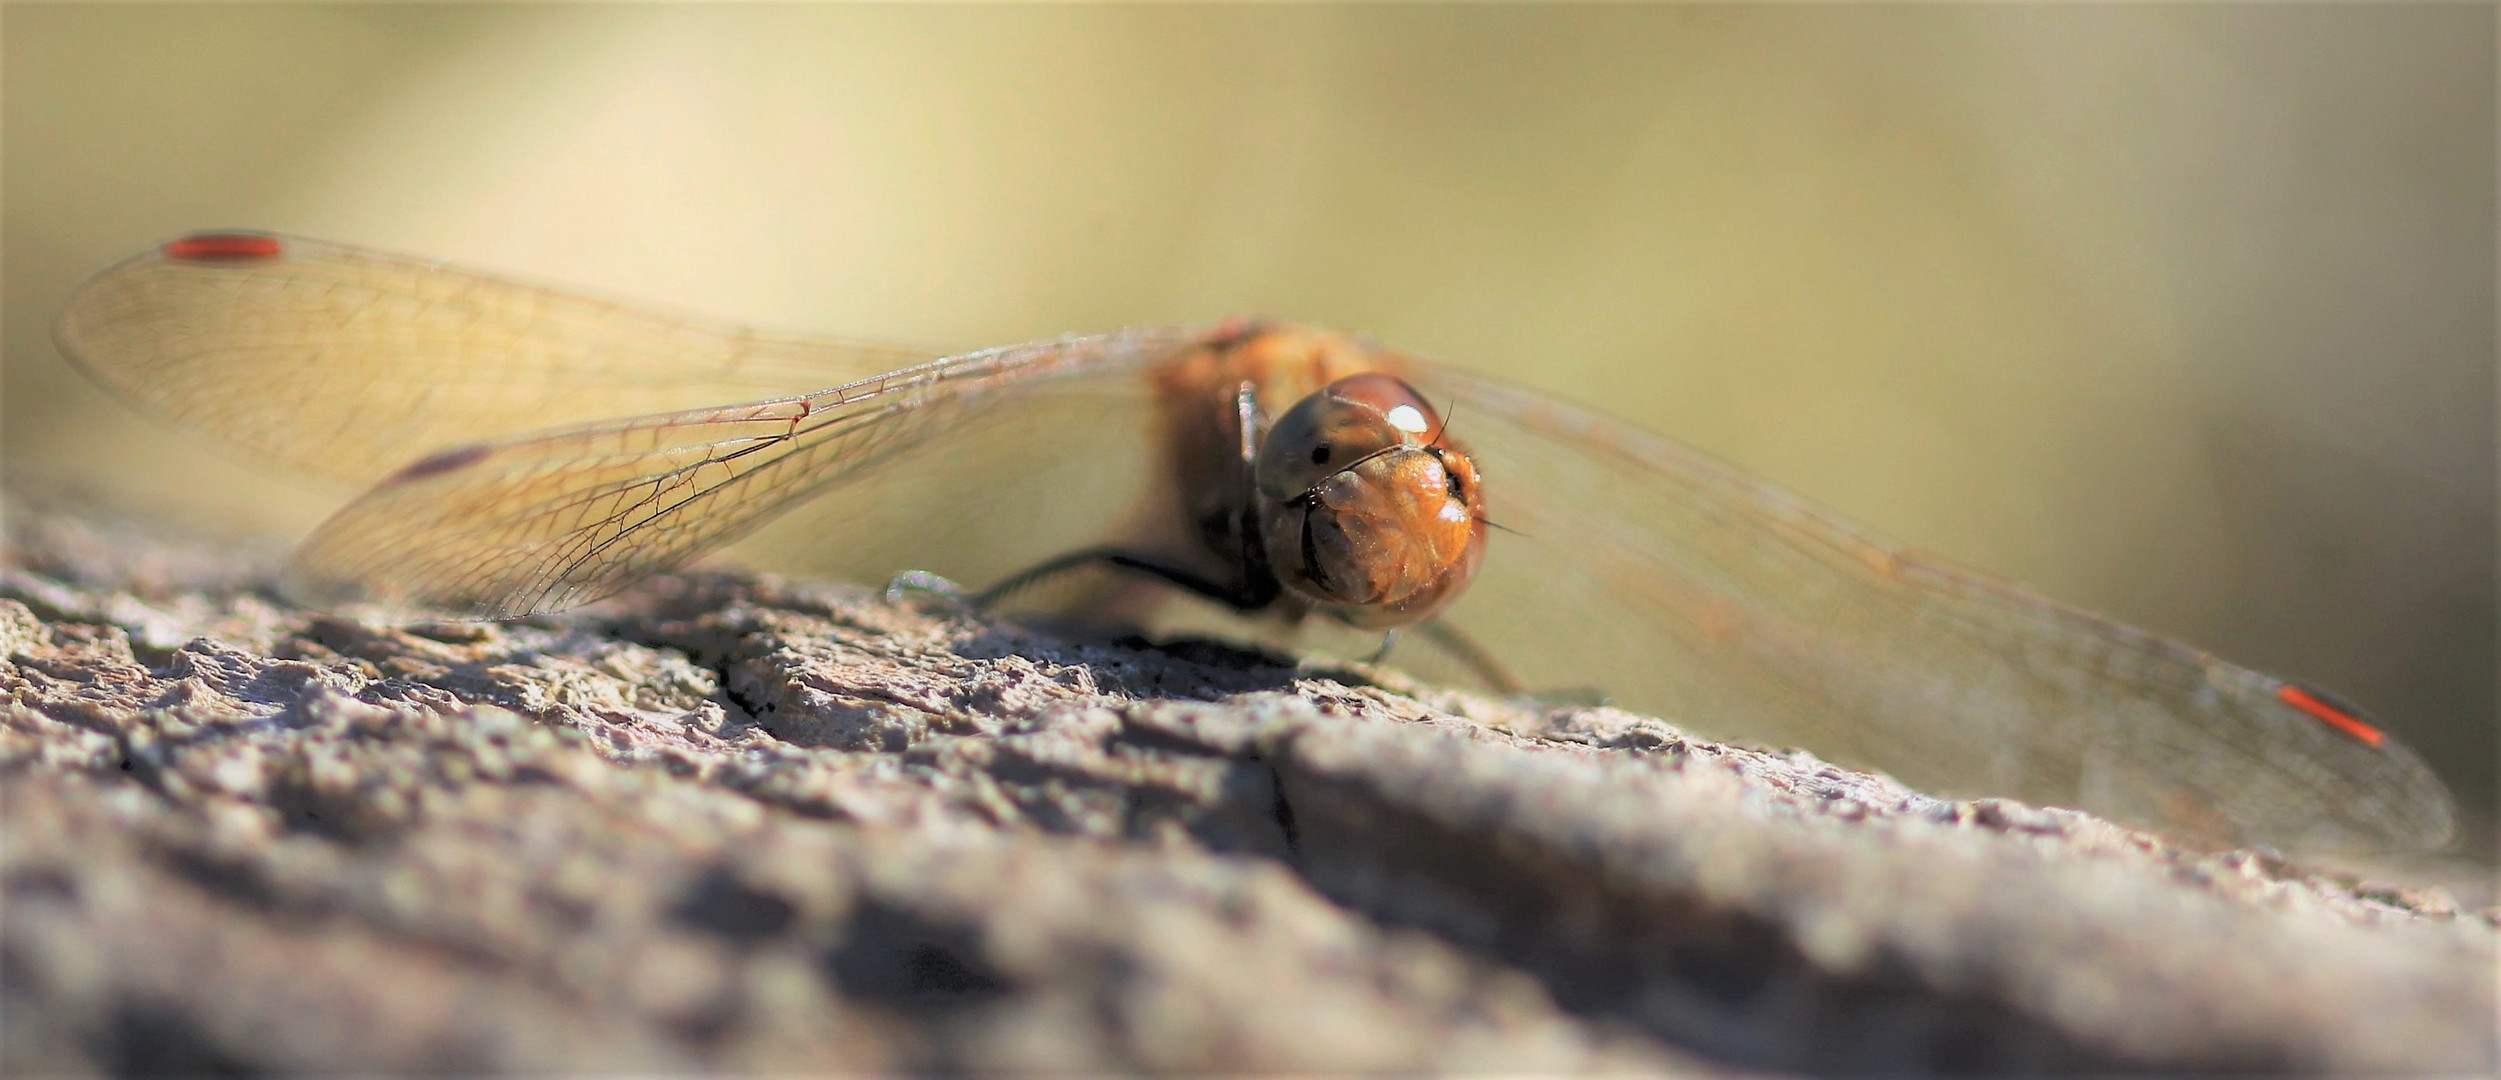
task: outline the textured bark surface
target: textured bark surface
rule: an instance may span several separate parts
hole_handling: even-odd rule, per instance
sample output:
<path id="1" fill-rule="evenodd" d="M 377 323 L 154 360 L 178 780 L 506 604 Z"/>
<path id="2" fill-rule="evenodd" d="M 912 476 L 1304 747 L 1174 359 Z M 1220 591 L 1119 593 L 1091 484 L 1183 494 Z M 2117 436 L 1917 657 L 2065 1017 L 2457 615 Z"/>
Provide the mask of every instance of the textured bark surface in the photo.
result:
<path id="1" fill-rule="evenodd" d="M 0 1066 L 11 1072 L 570 1069 L 1874 1072 L 2107 1068 L 2484 1072 L 2493 1068 L 2495 920 L 2432 891 L 2382 888 L 2250 852 L 2189 852 L 2084 815 L 1996 801 L 1944 802 L 1810 758 L 1697 741 L 1666 723 L 1605 709 L 1534 710 L 1406 684 L 1391 672 L 1283 662 L 1220 646 L 1089 643 L 1042 636 L 922 598 L 892 604 L 863 589 L 691 574 L 579 614 L 504 625 L 386 628 L 300 612 L 271 600 L 263 560 L 21 511 L 0 581 L 0 821 Z"/>

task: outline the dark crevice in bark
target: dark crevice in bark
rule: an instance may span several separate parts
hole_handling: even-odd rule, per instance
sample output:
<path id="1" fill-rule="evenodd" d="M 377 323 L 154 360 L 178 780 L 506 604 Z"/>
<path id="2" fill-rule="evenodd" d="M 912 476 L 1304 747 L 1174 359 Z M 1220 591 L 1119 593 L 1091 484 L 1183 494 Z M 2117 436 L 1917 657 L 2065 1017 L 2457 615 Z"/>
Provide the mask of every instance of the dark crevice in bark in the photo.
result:
<path id="1" fill-rule="evenodd" d="M 1262 762 L 1272 792 L 1270 814 L 1278 828 L 1293 862 L 1301 862 L 1301 837 L 1292 802 L 1287 795 L 1288 789 L 1282 774 L 1276 767 Z"/>
<path id="2" fill-rule="evenodd" d="M 267 1070 L 229 1052 L 217 1039 L 197 1027 L 181 1008 L 141 1001 L 128 1001 L 113 1010 L 105 1029 L 88 1033 L 87 1048 L 109 1075 L 124 1077 L 194 1076 L 199 1077 L 248 1077 L 266 1075 Z"/>
<path id="3" fill-rule="evenodd" d="M 1592 1020 L 1628 1025 L 1679 1048 L 1741 1067 L 1845 1077 L 1877 1072 L 2023 1073 L 2128 1071 L 2129 1061 L 2095 1052 L 1998 999 L 1940 991 L 1895 958 L 1880 958 L 1856 974 L 1827 970 L 1799 951 L 1791 929 L 1752 913 L 1709 905 L 1690 893 L 1627 889 L 1591 858 L 1490 829 L 1458 829 L 1384 799 L 1366 787 L 1298 770 L 1290 760 L 1276 764 L 1279 808 L 1289 808 L 1296 823 L 1295 869 L 1321 893 L 1378 924 L 1425 931 L 1462 950 L 1536 978 L 1561 1008 Z M 2255 1052 L 2197 1063 L 2208 1067 L 2262 1072 L 2287 1065 Z"/>

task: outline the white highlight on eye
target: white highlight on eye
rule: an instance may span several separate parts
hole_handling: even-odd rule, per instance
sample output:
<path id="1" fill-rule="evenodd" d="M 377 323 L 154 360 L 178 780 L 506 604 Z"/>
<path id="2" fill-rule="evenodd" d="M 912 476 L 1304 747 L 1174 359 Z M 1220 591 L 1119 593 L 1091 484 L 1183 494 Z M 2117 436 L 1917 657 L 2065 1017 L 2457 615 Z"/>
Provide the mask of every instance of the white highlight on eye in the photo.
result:
<path id="1" fill-rule="evenodd" d="M 1419 409 L 1410 404 L 1399 404 L 1387 412 L 1387 419 L 1392 425 L 1404 431 L 1421 434 L 1429 429 L 1429 423 Z"/>

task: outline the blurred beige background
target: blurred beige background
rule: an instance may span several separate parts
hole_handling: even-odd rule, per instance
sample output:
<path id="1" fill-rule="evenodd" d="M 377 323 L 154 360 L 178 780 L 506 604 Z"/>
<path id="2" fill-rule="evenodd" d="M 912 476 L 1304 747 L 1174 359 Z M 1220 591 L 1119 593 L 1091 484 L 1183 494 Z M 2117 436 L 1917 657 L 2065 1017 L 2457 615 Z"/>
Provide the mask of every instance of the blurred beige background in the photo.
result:
<path id="1" fill-rule="evenodd" d="M 2489 805 L 2494 779 L 2494 22 L 2488 6 L 1210 7 L 10 6 L 5 9 L 5 482 L 19 490 L 138 507 L 197 526 L 281 537 L 309 526 L 338 494 L 302 494 L 212 457 L 113 404 L 64 367 L 46 335 L 51 312 L 80 277 L 167 234 L 214 225 L 270 228 L 418 253 L 780 326 L 936 345 L 987 345 L 1066 331 L 1257 312 L 1375 333 L 1398 346 L 1539 385 L 1682 438 L 1913 543 L 2359 700 L 2426 753 L 2470 805 Z"/>

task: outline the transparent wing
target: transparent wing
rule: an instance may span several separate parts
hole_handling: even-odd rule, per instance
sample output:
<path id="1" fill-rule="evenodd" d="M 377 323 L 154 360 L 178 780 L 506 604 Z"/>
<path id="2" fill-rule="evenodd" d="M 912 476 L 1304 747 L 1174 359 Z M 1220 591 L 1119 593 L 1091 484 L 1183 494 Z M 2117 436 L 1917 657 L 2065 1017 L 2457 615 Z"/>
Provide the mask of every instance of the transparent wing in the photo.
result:
<path id="1" fill-rule="evenodd" d="M 441 450 L 403 468 L 325 522 L 299 549 L 286 575 L 289 595 L 313 606 L 493 618 L 553 611 L 596 599 L 744 536 L 801 500 L 826 493 L 854 527 L 830 545 L 853 545 L 840 569 L 862 576 L 929 564 L 914 547 L 940 540 L 946 513 L 972 519 L 973 539 L 994 561 L 1002 553 L 1035 560 L 1102 537 L 1139 495 L 1149 457 L 1143 445 L 1109 445 L 1144 438 L 1152 410 L 1142 408 L 1144 367 L 1193 336 L 1190 330 L 1152 328 L 984 350 L 801 397 L 638 417 Z M 923 490 L 878 481 L 882 477 L 955 477 L 954 485 Z"/>
<path id="2" fill-rule="evenodd" d="M 749 534 L 806 499 L 824 497 L 778 532 L 810 568 L 863 580 L 914 567 L 984 583 L 1058 553 L 1155 526 L 1153 413 L 1137 373 L 1195 332 L 1144 330 L 1010 347 L 907 368 L 926 354 L 822 339 L 764 335 L 376 253 L 263 233 L 185 236 L 110 269 L 77 292 L 56 327 L 63 352 L 140 407 L 310 475 L 376 485 L 308 539 L 290 570 L 289 591 L 313 604 L 504 618 L 580 604 Z M 2010 795 L 2220 839 L 2321 850 L 2436 847 L 2450 831 L 2449 797 L 2416 757 L 2310 692 L 2012 587 L 1935 565 L 1674 444 L 1465 374 L 1421 368 L 1415 381 L 1459 405 L 1456 431 L 1481 458 L 1494 516 L 1519 535 L 1497 535 L 1483 574 L 1450 618 L 1534 687 L 1594 688 L 1717 734 L 1807 746 L 1935 790 Z"/>
<path id="3" fill-rule="evenodd" d="M 1461 373 L 1431 367 L 1414 379 L 1429 394 L 1456 402 L 1453 432 L 1478 455 L 1493 519 L 1513 531 L 1494 535 L 1481 576 L 1448 616 L 1533 688 L 1599 688 L 1620 703 L 1718 735 L 1807 747 L 1828 758 L 1876 767 L 1924 790 L 2022 798 L 2213 839 L 2318 850 L 2432 849 L 2449 836 L 2453 809 L 2446 791 L 2419 759 L 2324 697 L 2149 634 L 1908 552 L 1686 448 L 1586 412 Z"/>
<path id="4" fill-rule="evenodd" d="M 76 291 L 55 326 L 64 355 L 141 409 L 305 475 L 365 485 L 442 446 L 577 423 L 803 393 L 927 362 L 934 353 L 820 338 L 771 335 L 351 247 L 261 233 L 203 233 L 178 238 L 107 269 Z"/>

